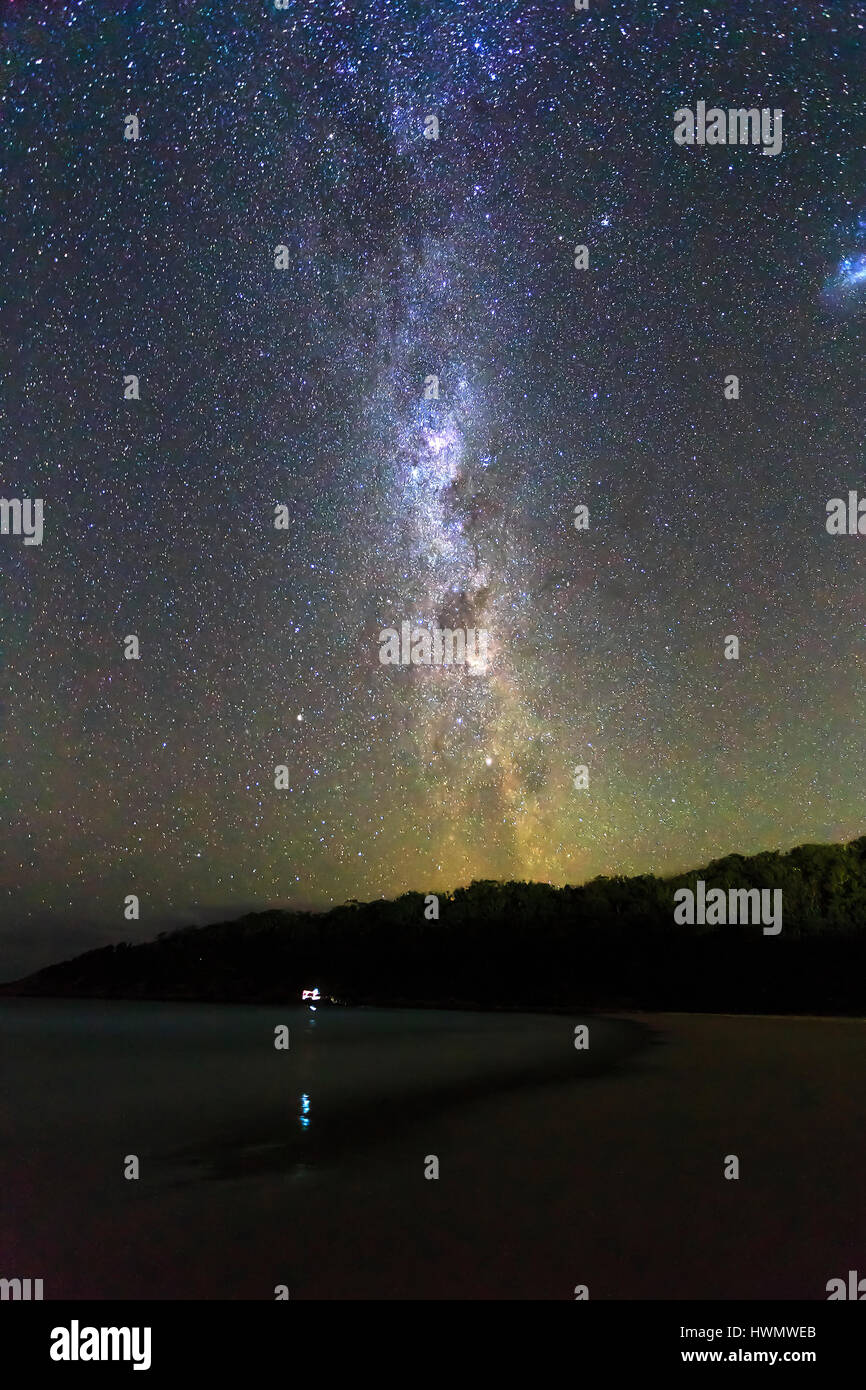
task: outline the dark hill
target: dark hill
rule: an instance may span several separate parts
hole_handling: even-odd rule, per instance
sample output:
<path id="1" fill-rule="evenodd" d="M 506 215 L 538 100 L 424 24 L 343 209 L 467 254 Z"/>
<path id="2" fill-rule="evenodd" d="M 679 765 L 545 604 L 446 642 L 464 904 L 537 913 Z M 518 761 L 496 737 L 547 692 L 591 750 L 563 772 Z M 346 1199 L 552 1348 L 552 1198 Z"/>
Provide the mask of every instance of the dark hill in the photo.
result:
<path id="1" fill-rule="evenodd" d="M 182 929 L 141 945 L 120 944 L 87 953 L 0 988 L 3 995 L 26 995 L 251 1002 L 298 1002 L 301 989 L 311 985 L 352 1002 L 542 1008 L 588 1007 L 795 1013 L 866 1013 L 866 836 L 845 845 L 805 845 L 788 852 L 724 857 L 703 869 L 664 879 L 653 876 L 597 878 L 582 886 L 557 888 L 542 883 L 479 881 L 439 898 L 440 920 L 425 920 L 423 893 L 408 893 L 393 901 L 352 902 L 325 913 L 269 911 L 214 925 Z M 783 893 L 783 925 L 779 936 L 763 935 L 761 925 L 710 927 L 674 925 L 673 894 L 678 887 L 694 888 L 699 877 L 711 888 L 780 888 Z"/>

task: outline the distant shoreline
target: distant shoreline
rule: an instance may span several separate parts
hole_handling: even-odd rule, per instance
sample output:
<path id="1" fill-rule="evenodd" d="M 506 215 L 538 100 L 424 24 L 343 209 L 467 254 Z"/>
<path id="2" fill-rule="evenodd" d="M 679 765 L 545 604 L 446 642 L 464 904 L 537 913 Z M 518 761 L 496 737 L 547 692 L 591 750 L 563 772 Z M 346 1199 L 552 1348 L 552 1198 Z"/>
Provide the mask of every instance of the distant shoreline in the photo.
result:
<path id="1" fill-rule="evenodd" d="M 866 840 L 866 835 L 845 844 L 803 845 L 784 853 L 732 854 L 681 876 L 600 877 L 577 887 L 482 879 L 448 893 L 407 892 L 396 899 L 346 903 L 323 914 L 273 909 L 227 921 L 160 933 L 154 941 L 103 946 L 0 986 L 0 997 L 39 997 L 292 1005 L 314 986 L 325 996 L 357 1006 L 499 1012 L 573 1013 L 619 1010 L 790 1017 L 863 1017 L 866 1012 Z"/>
<path id="2" fill-rule="evenodd" d="M 375 1000 L 366 999 L 324 1006 L 323 1012 L 370 1009 L 552 1016 L 590 1016 L 643 1020 L 658 1016 L 772 1019 L 829 1022 L 844 1020 L 866 1023 L 866 1013 L 815 1014 L 794 1012 L 780 1013 L 691 1008 L 681 1009 L 575 1003 L 571 1005 L 542 1005 L 498 1004 L 448 1000 L 437 1001 L 402 999 Z M 122 1004 L 139 1003 L 269 1008 L 306 1008 L 305 1003 L 296 999 L 221 999 L 196 997 L 52 993 L 19 990 L 0 984 L 0 1003 L 7 999 L 81 1003 L 92 1002 Z"/>

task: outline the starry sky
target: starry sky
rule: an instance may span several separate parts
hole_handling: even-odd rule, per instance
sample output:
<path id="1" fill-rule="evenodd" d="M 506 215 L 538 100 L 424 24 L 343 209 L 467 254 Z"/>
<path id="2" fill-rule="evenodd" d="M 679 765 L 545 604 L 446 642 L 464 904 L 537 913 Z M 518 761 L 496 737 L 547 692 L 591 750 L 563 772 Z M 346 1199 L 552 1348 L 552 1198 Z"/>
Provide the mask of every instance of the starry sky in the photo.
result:
<path id="1" fill-rule="evenodd" d="M 7 975 L 103 942 L 275 905 L 309 906 L 455 887 L 481 876 L 578 883 L 598 873 L 672 872 L 719 856 L 863 834 L 863 538 L 826 534 L 826 501 L 866 485 L 862 452 L 866 281 L 866 4 L 791 0 L 593 0 L 583 14 L 568 0 L 313 0 L 167 0 L 9 0 L 0 7 L 0 246 L 0 496 L 44 499 L 44 544 L 0 535 L 1 957 Z M 491 652 L 484 669 L 382 666 L 378 632 L 403 622 L 487 630 Z M 697 103 L 783 110 L 783 151 L 674 144 L 674 111 Z M 127 893 L 141 895 L 141 922 L 123 921 Z M 123 399 L 127 374 L 139 376 L 140 400 Z M 127 634 L 140 639 L 140 660 L 123 659 Z M 139 116 L 140 139 L 123 139 L 127 114 Z M 726 375 L 739 376 L 740 400 L 724 399 Z M 739 636 L 740 660 L 724 659 L 726 635 Z M 575 245 L 589 247 L 589 269 L 575 269 Z M 589 507 L 589 529 L 574 529 L 577 505 Z M 589 789 L 574 788 L 575 766 L 588 767 Z M 439 376 L 439 399 L 424 399 L 428 375 Z"/>

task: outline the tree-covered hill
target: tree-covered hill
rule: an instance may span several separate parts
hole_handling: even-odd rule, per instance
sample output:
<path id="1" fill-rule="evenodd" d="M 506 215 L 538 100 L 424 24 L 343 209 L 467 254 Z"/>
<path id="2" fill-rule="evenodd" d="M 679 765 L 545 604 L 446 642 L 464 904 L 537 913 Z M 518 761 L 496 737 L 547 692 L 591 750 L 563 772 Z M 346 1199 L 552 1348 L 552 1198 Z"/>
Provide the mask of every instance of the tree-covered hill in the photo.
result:
<path id="1" fill-rule="evenodd" d="M 866 836 L 844 845 L 805 845 L 785 853 L 727 856 L 701 869 L 671 877 L 601 877 L 579 887 L 555 888 L 544 883 L 476 881 L 438 899 L 439 920 L 427 919 L 424 893 L 410 892 L 392 901 L 352 902 L 322 914 L 273 910 L 206 927 L 185 928 L 140 945 L 120 943 L 50 967 L 2 989 L 3 994 L 297 1003 L 302 989 L 312 985 L 350 1002 L 478 1005 L 482 1007 L 586 1007 L 866 1014 Z M 710 888 L 782 889 L 784 922 L 778 936 L 763 935 L 761 925 L 681 926 L 674 923 L 674 891 L 683 887 L 694 889 L 699 878 Z"/>

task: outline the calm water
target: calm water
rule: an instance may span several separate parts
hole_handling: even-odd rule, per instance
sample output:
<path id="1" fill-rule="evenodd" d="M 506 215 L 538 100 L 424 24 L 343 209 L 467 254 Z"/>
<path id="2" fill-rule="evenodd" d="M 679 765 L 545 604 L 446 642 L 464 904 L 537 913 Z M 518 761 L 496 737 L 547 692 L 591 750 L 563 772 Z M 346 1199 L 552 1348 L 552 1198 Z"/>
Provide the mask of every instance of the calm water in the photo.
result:
<path id="1" fill-rule="evenodd" d="M 273 1298 L 274 1285 L 287 1284 L 292 1298 L 572 1298 L 575 1284 L 588 1284 L 591 1298 L 824 1298 L 827 1279 L 866 1266 L 866 1202 L 863 1195 L 866 1032 L 861 1021 L 672 1016 L 618 1019 L 404 1010 L 282 1009 L 159 1004 L 5 1001 L 1 1003 L 0 1276 L 44 1279 L 46 1297 Z M 590 1051 L 574 1050 L 574 1026 L 584 1020 L 590 1027 Z M 727 1154 L 740 1156 L 740 1180 L 722 1178 Z M 122 1176 L 127 1154 L 140 1160 L 139 1181 Z M 278 1024 L 290 1029 L 289 1051 L 273 1048 Z M 439 1180 L 424 1177 L 428 1154 L 439 1158 Z"/>

